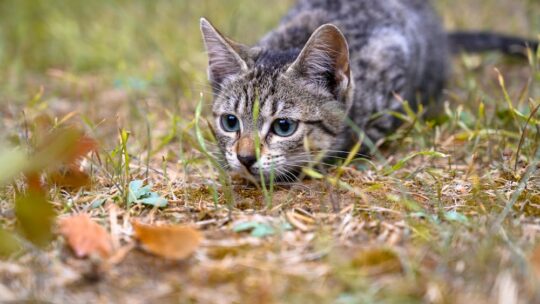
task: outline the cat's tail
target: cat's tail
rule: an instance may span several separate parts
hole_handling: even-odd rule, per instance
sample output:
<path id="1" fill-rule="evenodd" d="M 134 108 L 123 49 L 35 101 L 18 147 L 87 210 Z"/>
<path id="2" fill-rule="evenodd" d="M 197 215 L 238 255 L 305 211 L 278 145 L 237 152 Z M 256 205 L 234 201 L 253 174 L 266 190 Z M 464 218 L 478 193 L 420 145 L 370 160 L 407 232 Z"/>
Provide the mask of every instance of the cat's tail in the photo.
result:
<path id="1" fill-rule="evenodd" d="M 498 51 L 508 55 L 523 57 L 527 57 L 527 48 L 529 48 L 535 53 L 539 47 L 539 42 L 535 40 L 531 40 L 507 35 L 488 32 L 464 32 L 459 31 L 449 33 L 448 36 L 452 53 L 457 54 L 464 52 L 477 52 Z"/>

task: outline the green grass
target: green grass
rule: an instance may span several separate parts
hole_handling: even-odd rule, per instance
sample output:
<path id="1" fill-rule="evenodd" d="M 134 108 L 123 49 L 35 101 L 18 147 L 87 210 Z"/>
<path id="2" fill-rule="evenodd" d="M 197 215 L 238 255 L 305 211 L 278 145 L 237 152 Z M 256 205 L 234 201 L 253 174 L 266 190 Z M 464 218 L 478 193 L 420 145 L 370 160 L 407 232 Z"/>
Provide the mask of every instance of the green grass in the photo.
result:
<path id="1" fill-rule="evenodd" d="M 0 2 L 0 179 L 0 300 L 47 300 L 53 302 L 85 302 L 96 298 L 118 302 L 141 301 L 217 303 L 221 302 L 434 303 L 531 303 L 540 301 L 538 248 L 540 237 L 540 151 L 540 54 L 531 54 L 529 62 L 504 57 L 498 54 L 456 56 L 453 62 L 454 74 L 448 85 L 439 117 L 429 120 L 411 110 L 399 116 L 405 122 L 400 130 L 386 139 L 371 160 L 348 158 L 324 175 L 314 166 L 304 169 L 305 180 L 289 186 L 271 183 L 258 187 L 229 176 L 214 157 L 215 139 L 207 121 L 212 96 L 206 82 L 206 58 L 198 28 L 200 16 L 208 17 L 223 33 L 250 44 L 275 25 L 292 1 L 233 0 L 223 1 L 128 1 L 8 0 Z M 205 236 L 204 244 L 191 259 L 177 264 L 133 250 L 116 266 L 106 268 L 100 260 L 76 260 L 56 234 L 55 218 L 85 211 L 109 230 L 121 245 L 133 242 L 130 219 L 159 223 L 179 223 L 197 226 Z M 436 3 L 448 28 L 490 29 L 534 37 L 540 35 L 540 3 L 533 1 L 492 1 L 440 0 Z M 138 179 L 154 186 L 150 189 L 169 201 L 165 209 L 128 203 L 129 183 Z M 236 230 L 243 225 L 262 229 L 269 236 L 261 239 Z M 80 130 L 98 142 L 96 148 L 75 130 Z M 86 183 L 91 181 L 84 189 L 73 184 Z M 76 175 L 80 166 L 86 175 Z"/>

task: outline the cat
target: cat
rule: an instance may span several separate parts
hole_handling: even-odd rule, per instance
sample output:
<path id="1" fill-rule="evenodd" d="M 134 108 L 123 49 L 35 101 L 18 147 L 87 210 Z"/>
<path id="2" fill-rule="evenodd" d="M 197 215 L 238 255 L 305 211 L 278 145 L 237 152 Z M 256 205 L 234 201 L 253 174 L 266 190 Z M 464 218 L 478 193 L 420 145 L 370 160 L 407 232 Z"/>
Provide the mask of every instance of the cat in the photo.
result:
<path id="1" fill-rule="evenodd" d="M 239 43 L 223 35 L 209 22 L 202 17 L 200 26 L 208 57 L 208 76 L 213 93 L 214 130 L 225 165 L 230 170 L 268 178 L 293 179 L 302 167 L 313 162 L 322 154 L 327 159 L 346 153 L 363 137 L 375 142 L 397 129 L 400 122 L 392 112 L 401 112 L 405 100 L 416 110 L 421 103 L 425 108 L 436 107 L 450 73 L 450 57 L 454 52 L 498 50 L 511 54 L 522 54 L 527 46 L 538 48 L 538 42 L 488 33 L 446 33 L 438 16 L 427 0 L 299 0 L 283 19 L 278 27 L 266 35 L 252 48 Z"/>

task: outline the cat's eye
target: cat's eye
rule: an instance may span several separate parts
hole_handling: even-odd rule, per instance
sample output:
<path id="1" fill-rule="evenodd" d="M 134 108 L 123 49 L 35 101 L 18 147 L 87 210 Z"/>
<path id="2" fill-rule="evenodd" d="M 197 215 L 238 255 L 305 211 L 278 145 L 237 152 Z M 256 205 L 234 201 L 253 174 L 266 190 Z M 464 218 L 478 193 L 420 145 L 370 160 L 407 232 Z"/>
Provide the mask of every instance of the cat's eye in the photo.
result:
<path id="1" fill-rule="evenodd" d="M 229 132 L 238 132 L 240 129 L 240 123 L 239 119 L 235 116 L 231 114 L 225 114 L 221 116 L 221 125 L 224 131 Z"/>
<path id="2" fill-rule="evenodd" d="M 290 119 L 285 118 L 281 118 L 275 120 L 272 125 L 272 132 L 279 136 L 283 137 L 287 137 L 292 135 L 293 134 L 294 134 L 298 127 L 298 122 L 295 121 Z"/>

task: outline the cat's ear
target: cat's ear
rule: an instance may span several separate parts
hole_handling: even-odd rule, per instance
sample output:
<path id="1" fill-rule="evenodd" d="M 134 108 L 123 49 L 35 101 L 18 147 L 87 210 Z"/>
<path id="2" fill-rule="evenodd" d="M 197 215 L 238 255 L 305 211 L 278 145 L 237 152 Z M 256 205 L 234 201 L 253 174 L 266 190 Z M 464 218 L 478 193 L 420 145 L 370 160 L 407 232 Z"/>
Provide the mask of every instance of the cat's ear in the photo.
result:
<path id="1" fill-rule="evenodd" d="M 318 28 L 312 35 L 295 61 L 289 68 L 287 73 L 296 77 L 301 77 L 309 82 L 319 86 L 324 86 L 339 99 L 343 97 L 346 93 L 351 84 L 351 76 L 349 58 L 349 51 L 346 39 L 340 30 L 335 25 L 327 24 Z"/>
<path id="2" fill-rule="evenodd" d="M 249 50 L 248 47 L 237 43 L 220 34 L 205 18 L 201 18 L 200 23 L 200 27 L 206 49 L 208 56 L 208 77 L 212 85 L 217 90 L 222 83 L 226 78 L 231 78 L 248 69 L 246 61 L 243 57 L 247 56 Z"/>

